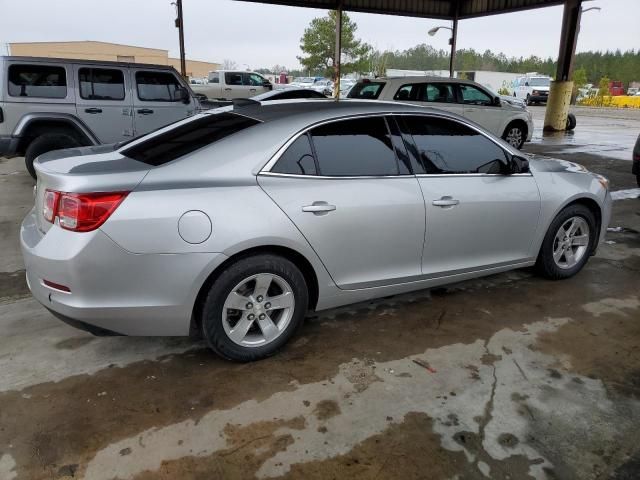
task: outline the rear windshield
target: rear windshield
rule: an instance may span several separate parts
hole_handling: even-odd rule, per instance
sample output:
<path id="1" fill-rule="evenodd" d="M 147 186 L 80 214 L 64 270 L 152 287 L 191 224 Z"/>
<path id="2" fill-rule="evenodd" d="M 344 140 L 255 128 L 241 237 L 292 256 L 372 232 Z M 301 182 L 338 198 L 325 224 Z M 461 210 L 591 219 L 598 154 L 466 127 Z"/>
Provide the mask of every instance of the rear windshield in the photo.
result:
<path id="1" fill-rule="evenodd" d="M 201 118 L 183 124 L 125 149 L 121 153 L 125 156 L 153 166 L 162 165 L 247 128 L 259 124 L 257 120 L 231 113 L 225 112 L 218 114 L 207 114 Z"/>
<path id="2" fill-rule="evenodd" d="M 348 93 L 347 98 L 368 99 L 377 99 L 379 96 L 386 82 L 359 82 L 354 85 Z"/>

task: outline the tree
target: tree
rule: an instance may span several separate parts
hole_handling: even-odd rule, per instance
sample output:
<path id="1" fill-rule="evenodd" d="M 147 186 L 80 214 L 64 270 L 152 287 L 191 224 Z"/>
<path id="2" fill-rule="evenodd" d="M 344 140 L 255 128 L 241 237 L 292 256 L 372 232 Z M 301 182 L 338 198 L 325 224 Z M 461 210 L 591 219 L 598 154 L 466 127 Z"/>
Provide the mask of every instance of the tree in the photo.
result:
<path id="1" fill-rule="evenodd" d="M 337 16 L 336 11 L 330 11 L 326 17 L 315 18 L 305 30 L 300 42 L 300 47 L 304 55 L 296 57 L 306 70 L 329 77 L 334 77 L 333 61 L 335 53 L 335 43 Z M 349 18 L 348 14 L 342 13 L 342 30 L 341 43 L 342 55 L 341 72 L 346 73 L 361 71 L 366 68 L 368 57 L 371 47 L 367 44 L 355 38 L 357 27 L 356 23 Z"/>
<path id="2" fill-rule="evenodd" d="M 573 75 L 574 89 L 584 88 L 584 87 L 588 82 L 586 68 L 582 67 L 574 71 Z"/>
<path id="3" fill-rule="evenodd" d="M 230 59 L 224 59 L 223 62 L 223 69 L 226 70 L 233 70 L 237 69 L 237 65 L 236 62 Z"/>

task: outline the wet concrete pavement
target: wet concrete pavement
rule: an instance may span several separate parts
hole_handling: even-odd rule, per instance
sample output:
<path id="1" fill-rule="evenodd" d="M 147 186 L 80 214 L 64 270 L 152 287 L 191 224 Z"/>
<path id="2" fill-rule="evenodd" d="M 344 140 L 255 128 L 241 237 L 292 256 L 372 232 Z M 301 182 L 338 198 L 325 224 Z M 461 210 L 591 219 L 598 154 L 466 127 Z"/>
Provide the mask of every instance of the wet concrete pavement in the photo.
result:
<path id="1" fill-rule="evenodd" d="M 278 356 L 253 364 L 235 364 L 220 360 L 195 341 L 176 338 L 91 337 L 57 321 L 28 296 L 16 243 L 19 220 L 31 205 L 31 183 L 17 160 L 0 160 L 0 210 L 2 214 L 0 284 L 0 479 L 245 479 L 249 478 L 468 479 L 631 479 L 640 477 L 640 320 L 640 199 L 630 198 L 615 202 L 612 226 L 618 226 L 581 274 L 567 281 L 549 282 L 524 269 L 442 288 L 412 293 L 311 315 L 298 336 Z M 636 180 L 624 171 L 631 163 L 594 153 L 570 151 L 556 155 L 575 160 L 578 154 L 589 168 L 611 174 L 616 189 L 633 189 Z M 527 145 L 529 151 L 563 150 L 552 142 Z"/>

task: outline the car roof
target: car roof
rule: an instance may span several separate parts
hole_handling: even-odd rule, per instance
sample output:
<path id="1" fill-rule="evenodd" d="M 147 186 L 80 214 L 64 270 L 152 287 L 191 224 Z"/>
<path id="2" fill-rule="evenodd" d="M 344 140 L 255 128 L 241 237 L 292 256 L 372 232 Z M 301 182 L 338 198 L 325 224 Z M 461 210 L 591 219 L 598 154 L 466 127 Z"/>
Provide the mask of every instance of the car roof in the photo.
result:
<path id="1" fill-rule="evenodd" d="M 264 123 L 276 122 L 280 120 L 293 121 L 308 124 L 330 119 L 353 115 L 416 112 L 443 114 L 442 110 L 397 102 L 388 102 L 373 100 L 355 100 L 343 99 L 339 101 L 334 101 L 322 99 L 293 99 L 291 100 L 271 101 L 241 106 L 234 106 L 233 112 L 256 119 Z"/>
<path id="2" fill-rule="evenodd" d="M 16 56 L 0 56 L 0 60 L 12 62 L 47 63 L 74 64 L 93 65 L 100 66 L 104 65 L 109 66 L 130 67 L 137 68 L 170 70 L 175 71 L 173 66 L 166 65 L 112 61 L 92 60 L 68 58 L 44 57 Z"/>

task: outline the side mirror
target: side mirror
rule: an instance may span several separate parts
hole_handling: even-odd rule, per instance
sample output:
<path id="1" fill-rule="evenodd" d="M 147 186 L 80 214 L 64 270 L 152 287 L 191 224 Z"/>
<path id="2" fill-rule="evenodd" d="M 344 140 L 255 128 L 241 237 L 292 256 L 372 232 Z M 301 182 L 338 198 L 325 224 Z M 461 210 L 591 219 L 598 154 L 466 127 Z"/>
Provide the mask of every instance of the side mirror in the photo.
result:
<path id="1" fill-rule="evenodd" d="M 496 106 L 501 106 L 502 104 L 500 97 L 496 96 L 493 100 L 493 105 Z"/>
<path id="2" fill-rule="evenodd" d="M 525 86 L 529 87 L 527 86 L 529 86 L 529 82 L 525 82 Z"/>
<path id="3" fill-rule="evenodd" d="M 513 155 L 511 159 L 510 166 L 510 174 L 523 173 L 530 173 L 529 163 L 527 159 L 521 156 Z"/>
<path id="4" fill-rule="evenodd" d="M 262 86 L 270 90 L 272 90 L 273 89 L 273 85 L 267 80 L 264 80 Z"/>

